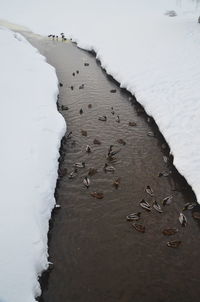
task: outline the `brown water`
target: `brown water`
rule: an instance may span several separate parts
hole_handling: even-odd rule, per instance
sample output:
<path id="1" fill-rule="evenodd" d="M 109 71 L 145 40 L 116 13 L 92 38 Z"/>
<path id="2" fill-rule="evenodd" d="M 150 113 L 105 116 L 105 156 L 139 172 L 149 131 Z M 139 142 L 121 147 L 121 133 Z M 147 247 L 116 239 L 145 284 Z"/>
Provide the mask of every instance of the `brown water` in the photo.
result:
<path id="1" fill-rule="evenodd" d="M 112 302 L 116 301 L 127 302 L 198 302 L 200 295 L 200 237 L 199 224 L 192 218 L 190 210 L 185 212 L 189 224 L 183 229 L 178 220 L 179 212 L 183 207 L 184 203 L 194 201 L 195 197 L 190 188 L 171 164 L 166 164 L 163 160 L 163 155 L 168 155 L 168 148 L 164 150 L 160 147 L 164 142 L 154 123 L 148 123 L 146 114 L 141 112 L 141 107 L 134 101 L 129 100 L 130 95 L 125 91 L 120 89 L 102 70 L 92 54 L 79 49 L 72 42 L 62 43 L 28 35 L 29 39 L 56 69 L 59 80 L 64 85 L 60 89 L 60 105 L 68 105 L 69 111 L 61 111 L 68 124 L 68 132 L 72 131 L 72 138 L 68 140 L 64 148 L 66 155 L 61 169 L 68 168 L 68 175 L 73 169 L 73 163 L 82 161 L 86 162 L 86 168 L 80 169 L 76 178 L 69 180 L 67 174 L 59 181 L 57 191 L 57 201 L 62 207 L 52 218 L 49 236 L 49 247 L 50 259 L 54 264 L 54 269 L 42 279 L 43 294 L 39 301 L 44 302 Z M 154 210 L 149 213 L 139 207 L 139 201 L 143 198 L 151 202 L 152 198 L 143 191 L 148 184 L 153 188 L 158 202 L 171 193 L 175 198 L 172 204 L 164 208 L 164 212 L 160 214 Z M 115 174 L 103 172 L 108 146 L 112 144 L 117 149 L 122 149 L 116 156 L 117 160 L 113 165 L 116 169 Z M 141 221 L 147 229 L 144 234 L 137 232 L 125 218 L 128 213 L 142 211 Z M 88 190 L 84 187 L 82 182 L 90 167 L 98 168 L 98 173 L 91 177 L 91 185 Z M 162 230 L 168 227 L 176 227 L 180 230 L 177 235 L 166 237 L 162 234 Z M 177 249 L 173 249 L 166 246 L 166 241 L 175 239 L 181 240 L 183 244 Z M 95 191 L 104 193 L 104 198 L 100 200 L 93 198 L 89 193 Z M 121 176 L 121 183 L 117 191 L 112 185 L 113 179 Z M 174 172 L 168 177 L 158 177 L 159 172 L 170 169 Z M 92 154 L 86 154 L 85 148 L 87 144 L 92 146 Z M 98 120 L 98 115 L 106 115 L 108 121 L 104 122 Z M 121 137 L 127 142 L 125 146 L 116 143 Z M 131 127 L 127 124 L 130 120 L 137 123 L 137 127 Z M 148 131 L 156 132 L 156 138 L 147 136 Z M 95 138 L 99 139 L 102 144 L 97 146 L 92 143 Z M 89 132 L 87 137 L 81 136 L 81 129 Z M 115 121 L 116 115 L 120 116 L 120 124 Z M 114 107 L 115 115 L 111 115 L 111 107 Z M 110 89 L 116 89 L 117 93 L 110 93 Z M 80 84 L 85 84 L 84 89 L 79 89 Z M 78 114 L 81 107 L 84 114 Z M 79 74 L 71 75 L 79 69 Z M 84 66 L 85 62 L 89 62 L 89 66 Z M 75 90 L 69 89 L 72 84 Z M 92 104 L 92 108 L 88 108 L 88 104 Z"/>

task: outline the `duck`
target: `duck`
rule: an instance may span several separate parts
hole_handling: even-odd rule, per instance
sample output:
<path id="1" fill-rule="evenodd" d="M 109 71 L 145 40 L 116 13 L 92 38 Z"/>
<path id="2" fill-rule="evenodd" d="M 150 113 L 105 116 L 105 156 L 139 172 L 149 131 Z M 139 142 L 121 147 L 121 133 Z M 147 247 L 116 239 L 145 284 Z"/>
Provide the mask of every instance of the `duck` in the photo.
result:
<path id="1" fill-rule="evenodd" d="M 75 76 L 75 73 L 73 71 L 72 75 Z"/>
<path id="2" fill-rule="evenodd" d="M 57 204 L 55 204 L 54 209 L 60 209 L 61 207 L 61 205 Z"/>
<path id="3" fill-rule="evenodd" d="M 117 141 L 119 144 L 126 145 L 126 142 L 122 139 L 118 139 Z"/>
<path id="4" fill-rule="evenodd" d="M 86 177 L 85 175 L 84 181 L 83 179 L 83 183 L 88 189 L 90 185 L 90 180 L 87 175 Z"/>
<path id="5" fill-rule="evenodd" d="M 98 170 L 94 168 L 90 168 L 88 172 L 88 175 L 91 176 L 96 175 L 94 174 L 98 173 Z"/>
<path id="6" fill-rule="evenodd" d="M 185 227 L 187 223 L 187 219 L 185 215 L 182 213 L 180 213 L 179 217 L 179 221 L 183 227 Z"/>
<path id="7" fill-rule="evenodd" d="M 85 168 L 85 162 L 78 162 L 74 164 L 74 167 L 79 168 Z"/>
<path id="8" fill-rule="evenodd" d="M 120 119 L 119 115 L 117 115 L 116 120 L 116 122 L 120 123 Z"/>
<path id="9" fill-rule="evenodd" d="M 112 93 L 116 93 L 117 90 L 115 89 L 111 89 L 110 92 Z"/>
<path id="10" fill-rule="evenodd" d="M 156 200 L 154 200 L 153 203 L 152 207 L 158 212 L 161 213 L 163 212 L 160 205 L 158 204 Z"/>
<path id="11" fill-rule="evenodd" d="M 89 63 L 84 63 L 84 66 L 89 66 Z"/>
<path id="12" fill-rule="evenodd" d="M 121 151 L 121 149 L 120 149 L 113 151 L 112 152 L 113 146 L 114 145 L 110 145 L 108 152 L 107 156 L 108 154 L 108 158 L 109 156 L 112 157 Z"/>
<path id="13" fill-rule="evenodd" d="M 68 106 L 64 105 L 61 105 L 61 110 L 64 110 L 62 111 L 67 110 L 69 109 Z"/>
<path id="14" fill-rule="evenodd" d="M 88 104 L 88 108 L 92 108 L 92 104 Z"/>
<path id="15" fill-rule="evenodd" d="M 158 175 L 158 177 L 163 177 L 161 176 L 167 177 L 173 172 L 171 171 L 162 171 L 164 172 L 160 172 Z"/>
<path id="16" fill-rule="evenodd" d="M 94 139 L 93 144 L 95 144 L 100 145 L 101 143 L 102 142 L 97 139 Z"/>
<path id="17" fill-rule="evenodd" d="M 92 151 L 90 146 L 88 144 L 86 147 L 86 151 L 87 153 L 91 153 Z"/>
<path id="18" fill-rule="evenodd" d="M 70 139 L 72 134 L 72 131 L 71 131 L 67 134 L 66 139 Z"/>
<path id="19" fill-rule="evenodd" d="M 165 197 L 162 202 L 163 204 L 163 206 L 171 204 L 172 200 L 173 200 L 173 196 L 171 195 L 166 197 Z"/>
<path id="20" fill-rule="evenodd" d="M 60 81 L 59 86 L 62 87 L 63 87 L 63 85 Z"/>
<path id="21" fill-rule="evenodd" d="M 79 70 L 76 70 L 76 73 L 79 74 Z"/>
<path id="22" fill-rule="evenodd" d="M 191 210 L 197 205 L 195 203 L 191 203 L 187 202 L 189 203 L 185 203 L 183 210 L 183 211 L 187 210 Z"/>
<path id="23" fill-rule="evenodd" d="M 121 181 L 121 178 L 120 177 L 116 179 L 113 181 L 113 185 L 117 190 L 119 186 Z"/>
<path id="24" fill-rule="evenodd" d="M 83 109 L 81 108 L 79 112 L 81 114 L 83 114 Z"/>
<path id="25" fill-rule="evenodd" d="M 82 137 L 83 136 L 87 136 L 87 131 L 85 130 L 81 130 Z"/>
<path id="26" fill-rule="evenodd" d="M 90 195 L 95 198 L 99 199 L 103 199 L 104 198 L 104 194 L 100 192 L 91 192 Z"/>
<path id="27" fill-rule="evenodd" d="M 162 235 L 169 236 L 176 234 L 178 231 L 178 229 L 176 228 L 170 228 L 168 229 L 164 229 L 162 233 L 164 234 Z"/>
<path id="28" fill-rule="evenodd" d="M 74 88 L 74 86 L 69 87 L 71 88 L 72 91 Z"/>
<path id="29" fill-rule="evenodd" d="M 78 169 L 76 168 L 75 167 L 74 171 L 71 172 L 68 177 L 70 179 L 74 179 L 72 178 L 76 177 L 77 173 L 78 173 Z"/>
<path id="30" fill-rule="evenodd" d="M 180 246 L 181 242 L 180 240 L 176 240 L 172 241 L 168 241 L 167 244 L 168 247 L 177 248 Z"/>
<path id="31" fill-rule="evenodd" d="M 148 211 L 151 211 L 151 207 L 149 203 L 143 199 L 141 199 L 143 200 L 139 202 L 141 203 L 139 203 L 141 207 Z"/>
<path id="32" fill-rule="evenodd" d="M 114 115 L 115 114 L 114 110 L 111 110 L 111 114 Z"/>
<path id="33" fill-rule="evenodd" d="M 99 116 L 98 120 L 99 119 L 101 121 L 107 121 L 107 117 L 105 115 L 103 116 Z"/>
<path id="34" fill-rule="evenodd" d="M 141 213 L 142 212 L 138 212 L 136 213 L 132 213 L 127 215 L 126 218 L 127 221 L 134 221 L 135 220 L 136 221 L 140 219 Z"/>
<path id="35" fill-rule="evenodd" d="M 169 159 L 168 157 L 164 155 L 163 157 L 163 161 L 166 163 L 168 163 Z"/>
<path id="36" fill-rule="evenodd" d="M 133 228 L 135 228 L 138 232 L 145 233 L 145 226 L 141 225 L 142 224 L 132 223 Z"/>
<path id="37" fill-rule="evenodd" d="M 155 134 L 151 131 L 150 130 L 147 134 L 147 136 L 151 137 L 155 137 Z"/>
<path id="38" fill-rule="evenodd" d="M 152 188 L 148 185 L 145 190 L 150 196 L 154 196 L 154 194 Z"/>
<path id="39" fill-rule="evenodd" d="M 129 124 L 128 125 L 133 127 L 138 125 L 135 123 L 137 122 L 129 122 Z"/>
<path id="40" fill-rule="evenodd" d="M 106 162 L 104 166 L 104 171 L 107 172 L 114 172 L 115 170 L 116 169 L 112 166 L 109 166 Z"/>

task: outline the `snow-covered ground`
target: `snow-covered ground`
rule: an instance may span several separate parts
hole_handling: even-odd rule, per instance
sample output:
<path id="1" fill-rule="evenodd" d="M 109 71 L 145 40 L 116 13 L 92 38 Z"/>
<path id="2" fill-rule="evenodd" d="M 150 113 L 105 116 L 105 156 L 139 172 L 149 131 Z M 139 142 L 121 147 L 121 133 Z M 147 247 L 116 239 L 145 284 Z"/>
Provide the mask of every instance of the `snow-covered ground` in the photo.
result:
<path id="1" fill-rule="evenodd" d="M 0 205 L 0 298 L 0 302 L 31 302 L 35 301 L 34 297 L 40 293 L 38 278 L 42 271 L 48 267 L 47 235 L 49 219 L 51 215 L 51 211 L 55 204 L 54 191 L 56 183 L 60 141 L 66 128 L 64 120 L 57 110 L 56 103 L 58 90 L 57 85 L 57 79 L 54 68 L 45 62 L 45 58 L 20 35 L 0 28 L 0 38 L 1 42 L 0 55 L 0 138 L 1 143 L 0 154 L 0 181 L 1 185 L 0 194 L 1 198 Z"/>
<path id="2" fill-rule="evenodd" d="M 147 112 L 154 117 L 171 148 L 174 158 L 175 165 L 192 186 L 200 203 L 200 137 L 199 133 L 200 125 L 200 26 L 197 22 L 200 11 L 200 1 L 190 0 L 80 0 L 29 0 L 0 0 L 0 18 L 26 26 L 35 32 L 47 35 L 51 33 L 59 34 L 63 32 L 77 42 L 80 47 L 87 49 L 94 49 L 104 68 L 125 87 L 134 94 L 139 102 L 144 105 Z M 2 183 L 8 182 L 16 199 L 16 212 L 5 211 L 0 223 L 10 220 L 12 215 L 13 224 L 9 224 L 8 230 L 0 229 L 8 233 L 7 241 L 3 246 L 3 252 L 8 254 L 6 258 L 10 266 L 14 251 L 13 246 L 18 248 L 17 255 L 21 252 L 28 266 L 35 265 L 35 274 L 40 271 L 46 264 L 46 247 L 43 243 L 46 239 L 47 223 L 53 203 L 52 190 L 55 184 L 57 151 L 60 137 L 60 129 L 64 126 L 55 110 L 55 101 L 51 94 L 56 94 L 56 77 L 52 75 L 43 83 L 42 74 L 34 80 L 23 83 L 23 75 L 28 79 L 27 73 L 31 77 L 37 65 L 30 63 L 31 68 L 26 68 L 26 73 L 20 71 L 19 65 L 23 68 L 25 54 L 29 55 L 29 45 L 23 42 L 19 42 L 10 36 L 9 42 L 1 40 L 0 59 L 12 66 L 12 72 L 0 70 L 1 74 L 5 75 L 0 82 L 6 91 L 1 102 L 1 108 L 5 109 L 1 121 L 6 127 L 6 142 L 3 146 L 1 160 L 5 159 L 8 177 L 4 172 Z M 26 237 L 28 247 L 22 252 L 19 239 L 16 235 L 15 241 L 10 240 L 14 235 L 12 227 L 21 234 L 20 227 L 29 223 L 30 227 L 22 230 L 22 238 Z M 28 273 L 17 277 L 19 284 L 13 286 L 13 290 L 18 290 L 22 284 L 22 278 L 27 282 L 32 278 L 34 287 L 36 287 L 33 270 Z M 11 270 L 1 271 L 1 275 L 10 274 L 11 280 L 16 278 L 15 274 L 22 274 L 17 265 L 21 268 L 21 263 L 15 263 Z M 20 45 L 24 54 L 20 61 L 17 56 L 12 56 L 15 45 Z M 44 84 L 39 87 L 50 94 L 44 98 L 39 89 L 37 97 L 37 89 L 33 89 L 26 84 L 37 86 L 39 82 Z M 20 201 L 22 202 L 21 214 L 27 209 L 28 214 L 24 217 L 16 215 Z M 31 192 L 30 202 L 25 201 L 25 208 L 22 196 Z M 175 10 L 178 16 L 172 17 L 164 13 L 168 10 Z M 32 246 L 32 242 L 36 242 L 34 250 L 26 256 L 28 249 Z M 38 58 L 38 64 L 43 60 L 34 50 L 34 58 Z M 16 177 L 16 170 L 21 170 L 22 178 Z M 11 206 L 10 202 L 3 200 L 3 207 Z M 51 174 L 53 185 L 50 185 L 49 178 L 43 176 Z M 9 199 L 8 189 L 4 186 L 3 191 L 8 192 L 5 196 Z M 20 302 L 33 301 L 21 298 Z M 43 144 L 46 139 L 52 145 Z M 50 123 L 51 119 L 56 119 L 55 123 Z M 38 263 L 38 257 L 41 253 L 42 257 Z M 14 298 L 6 301 L 19 301 Z M 47 169 L 46 163 L 52 162 Z M 18 219 L 22 220 L 20 224 L 16 223 Z M 25 97 L 26 104 L 21 103 Z M 21 139 L 16 135 L 22 133 Z M 2 50 L 6 51 L 6 55 L 2 54 Z M 17 95 L 17 103 L 13 102 Z M 38 136 L 33 135 L 38 130 Z M 42 159 L 43 166 L 39 164 Z M 4 288 L 3 282 L 0 288 Z M 5 46 L 12 42 L 9 47 Z M 24 194 L 23 188 L 27 189 Z M 15 124 L 15 115 L 17 119 Z M 24 154 L 19 147 L 23 149 Z"/>

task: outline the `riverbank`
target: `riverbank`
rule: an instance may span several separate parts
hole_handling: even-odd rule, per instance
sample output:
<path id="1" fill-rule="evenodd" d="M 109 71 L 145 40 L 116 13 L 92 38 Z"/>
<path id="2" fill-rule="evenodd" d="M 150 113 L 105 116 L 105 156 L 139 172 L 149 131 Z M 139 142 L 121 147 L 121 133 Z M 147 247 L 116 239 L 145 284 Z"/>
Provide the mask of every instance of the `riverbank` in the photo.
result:
<path id="1" fill-rule="evenodd" d="M 61 169 L 68 172 L 60 179 L 57 194 L 57 202 L 61 205 L 61 209 L 53 219 L 53 227 L 50 231 L 50 259 L 54 264 L 54 268 L 43 286 L 43 294 L 40 300 L 51 302 L 68 300 L 73 301 L 129 301 L 133 299 L 143 301 L 170 301 L 175 302 L 178 298 L 184 301 L 198 302 L 199 294 L 198 284 L 199 276 L 198 264 L 199 244 L 199 227 L 192 217 L 191 212 L 187 211 L 188 226 L 182 229 L 178 220 L 179 212 L 187 201 L 193 202 L 195 198 L 191 190 L 170 163 L 164 163 L 163 156 L 169 156 L 169 149 L 161 148 L 165 143 L 154 124 L 147 121 L 148 117 L 142 109 L 129 94 L 115 85 L 99 67 L 92 55 L 78 49 L 70 42 L 60 43 L 46 39 L 37 39 L 29 37 L 31 42 L 46 56 L 49 63 L 53 65 L 56 69 L 59 80 L 63 85 L 60 89 L 59 98 L 60 106 L 67 106 L 68 110 L 62 112 L 67 121 L 68 131 L 72 131 L 72 138 L 68 140 L 64 148 L 66 155 Z M 159 202 L 170 193 L 174 196 L 174 202 L 160 214 L 154 211 L 147 213 L 140 208 L 139 203 L 142 197 L 152 203 L 152 199 L 143 191 L 148 184 L 152 187 Z M 106 161 L 106 154 L 110 144 L 114 145 L 115 149 L 120 148 L 116 163 L 111 163 L 116 169 L 115 175 L 104 173 L 103 168 Z M 176 250 L 172 250 L 165 245 L 168 240 L 162 233 L 163 228 L 172 226 L 178 228 L 179 232 L 174 238 L 182 241 L 181 247 Z M 141 234 L 136 232 L 126 220 L 126 215 L 135 211 L 142 211 L 142 217 L 141 221 L 146 227 L 146 234 Z M 99 172 L 91 178 L 91 185 L 89 189 L 85 189 L 82 182 L 90 167 L 96 168 Z M 73 168 L 73 164 L 78 161 L 86 162 L 86 168 L 79 171 L 78 175 L 73 179 L 67 179 Z M 103 200 L 96 200 L 89 194 L 94 191 L 101 191 L 104 195 Z M 158 173 L 166 169 L 174 172 L 168 177 L 158 177 Z M 118 191 L 112 185 L 113 179 L 121 177 L 121 181 Z M 106 114 L 108 118 L 106 122 L 99 121 L 97 116 Z M 86 154 L 85 148 L 87 144 L 92 146 L 92 154 Z M 117 139 L 122 139 L 126 142 L 125 146 L 118 144 Z M 101 145 L 92 144 L 95 138 L 101 141 Z M 134 127 L 129 126 L 129 121 L 135 122 L 138 126 Z M 151 137 L 147 135 L 149 131 L 154 132 L 156 137 Z M 116 115 L 120 115 L 120 123 L 115 122 Z M 87 137 L 81 135 L 81 130 L 87 131 Z M 78 88 L 84 83 L 84 89 Z M 84 114 L 79 114 L 82 107 Z M 87 108 L 90 103 L 93 108 Z M 111 94 L 110 90 L 117 90 Z M 111 113 L 113 107 L 115 114 Z M 90 66 L 85 66 L 86 61 Z"/>

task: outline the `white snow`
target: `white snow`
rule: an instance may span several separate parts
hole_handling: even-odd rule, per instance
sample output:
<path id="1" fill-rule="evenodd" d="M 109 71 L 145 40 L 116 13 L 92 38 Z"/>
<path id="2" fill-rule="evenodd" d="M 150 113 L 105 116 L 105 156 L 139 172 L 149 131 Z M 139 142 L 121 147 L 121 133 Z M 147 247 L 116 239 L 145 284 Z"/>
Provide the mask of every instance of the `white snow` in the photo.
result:
<path id="1" fill-rule="evenodd" d="M 0 28 L 0 38 L 1 42 L 0 55 L 0 102 L 1 106 L 0 115 L 0 139 L 1 143 L 0 154 L 0 181 L 1 185 L 0 220 L 0 302 L 34 302 L 36 296 L 40 294 L 40 287 L 38 281 L 38 275 L 48 267 L 47 235 L 48 229 L 48 222 L 51 215 L 51 211 L 55 204 L 54 191 L 56 183 L 60 141 L 65 131 L 65 123 L 62 117 L 58 112 L 56 106 L 56 100 L 58 91 L 57 84 L 57 79 L 54 68 L 47 64 L 44 57 L 21 36 L 10 31 Z"/>
<path id="2" fill-rule="evenodd" d="M 104 68 L 126 88 L 134 94 L 139 102 L 143 104 L 148 114 L 153 116 L 171 148 L 174 158 L 174 164 L 192 186 L 200 203 L 200 133 L 200 26 L 197 22 L 200 11 L 200 0 L 195 0 L 84 0 L 42 0 L 29 1 L 25 0 L 0 0 L 0 18 L 26 26 L 35 32 L 47 35 L 63 32 L 77 42 L 80 47 L 90 50 L 94 49 Z M 17 97 L 18 103 L 13 105 L 15 110 L 10 110 L 2 117 L 1 122 L 6 124 L 12 135 L 17 131 L 17 127 L 21 127 L 20 131 L 23 131 L 22 121 L 30 126 L 29 132 L 33 131 L 31 127 L 38 125 L 38 130 L 50 135 L 49 126 L 43 126 L 44 120 L 48 123 L 49 119 L 45 110 L 41 114 L 41 120 L 37 120 L 39 114 L 26 105 L 23 109 L 29 110 L 25 116 L 18 106 L 21 99 Z M 21 152 L 15 156 L 17 147 L 11 151 L 6 145 L 2 148 L 6 154 L 0 158 L 6 158 L 13 171 L 19 168 L 21 172 L 25 167 L 32 164 L 31 157 L 36 161 L 38 156 L 45 154 L 42 159 L 44 165 L 52 159 L 46 158 L 46 154 L 43 150 L 43 139 L 35 143 L 34 135 L 32 135 L 32 148 L 28 149 L 28 144 L 23 145 L 28 155 L 24 157 Z M 19 73 L 16 68 L 16 81 L 10 81 L 11 73 L 3 79 L 3 84 L 9 86 L 6 92 L 8 107 L 13 101 L 12 92 L 15 96 L 19 94 L 27 95 L 27 89 L 22 82 L 23 73 Z M 35 171 L 29 176 L 37 175 L 39 184 L 36 191 L 31 185 L 30 177 L 25 177 L 27 184 L 22 183 L 21 187 L 30 188 L 32 199 L 38 192 L 45 195 L 49 190 L 49 177 L 43 184 L 44 169 L 39 165 L 34 164 L 30 171 Z M 15 186 L 15 195 L 17 199 L 21 195 L 19 183 L 12 179 L 12 174 L 8 168 L 9 176 L 4 175 L 4 179 Z M 55 89 L 56 78 L 51 85 L 47 82 L 40 86 L 50 93 L 50 86 Z M 55 147 L 55 136 L 51 142 L 57 159 L 57 148 L 59 143 L 58 130 L 55 135 L 57 139 L 57 146 Z M 42 213 L 49 212 L 45 221 L 49 219 L 50 211 L 48 204 L 38 199 L 38 205 L 42 207 L 47 204 L 47 209 Z M 175 9 L 177 17 L 171 17 L 164 13 Z M 34 253 L 28 255 L 37 263 L 38 254 Z M 16 115 L 19 119 L 11 131 L 12 122 Z M 18 65 L 19 60 L 12 57 L 8 61 Z M 37 227 L 43 221 L 40 215 L 36 215 L 38 220 Z M 42 233 L 46 241 L 46 230 L 41 227 Z M 55 175 L 55 161 L 50 170 Z M 30 88 L 32 98 L 37 89 Z M 27 265 L 33 263 L 32 259 L 27 259 Z M 39 233 L 32 238 L 37 242 Z M 13 137 L 13 142 L 19 141 L 19 138 Z M 34 220 L 31 214 L 26 220 Z M 32 101 L 27 98 L 26 100 L 33 106 Z M 56 114 L 54 109 L 52 113 L 54 119 Z M 7 115 L 11 116 L 8 125 Z M 23 146 L 22 142 L 14 146 Z M 45 145 L 46 151 L 51 149 Z M 25 206 L 30 207 L 32 201 Z M 14 221 L 18 218 L 13 214 Z M 40 264 L 37 272 L 42 269 Z M 10 140 L 7 136 L 3 140 Z M 28 301 L 21 298 L 21 302 Z M 55 184 L 55 177 L 53 183 L 52 188 Z M 41 245 L 36 244 L 36 249 Z M 6 102 L 2 101 L 4 107 Z M 47 102 L 45 106 L 51 105 Z M 38 208 L 35 206 L 36 213 Z M 13 287 L 18 290 L 17 286 Z"/>

